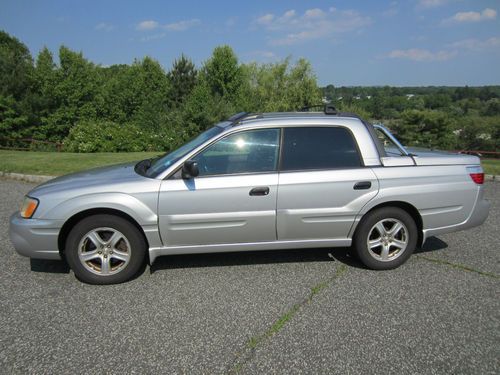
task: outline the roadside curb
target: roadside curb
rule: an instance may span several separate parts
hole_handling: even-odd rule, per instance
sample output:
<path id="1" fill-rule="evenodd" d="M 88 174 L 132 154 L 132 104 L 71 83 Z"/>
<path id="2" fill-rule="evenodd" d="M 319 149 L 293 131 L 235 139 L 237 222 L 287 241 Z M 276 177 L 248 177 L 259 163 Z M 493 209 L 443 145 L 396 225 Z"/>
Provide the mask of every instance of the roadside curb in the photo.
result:
<path id="1" fill-rule="evenodd" d="M 57 177 L 59 176 L 56 176 L 30 175 L 17 173 L 8 172 L 4 172 L 0 171 L 0 178 L 4 178 L 21 181 L 33 183 L 42 183 L 50 180 Z M 485 181 L 500 181 L 500 175 L 485 175 Z"/>
<path id="2" fill-rule="evenodd" d="M 31 175 L 16 173 L 8 172 L 4 172 L 0 171 L 0 178 L 5 178 L 20 181 L 34 183 L 42 183 L 50 180 L 58 176 L 56 176 Z"/>

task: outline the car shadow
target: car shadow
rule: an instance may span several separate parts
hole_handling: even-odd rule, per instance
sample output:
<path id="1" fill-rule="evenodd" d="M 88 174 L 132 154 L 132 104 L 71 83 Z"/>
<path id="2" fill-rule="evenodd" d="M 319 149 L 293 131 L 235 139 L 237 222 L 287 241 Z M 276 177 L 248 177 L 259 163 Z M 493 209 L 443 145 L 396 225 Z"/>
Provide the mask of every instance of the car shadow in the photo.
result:
<path id="1" fill-rule="evenodd" d="M 340 248 L 291 249 L 261 251 L 218 253 L 175 255 L 159 257 L 150 267 L 150 274 L 158 271 L 172 269 L 235 266 L 240 266 L 264 264 L 293 263 L 320 262 L 332 262 L 336 261 L 354 268 L 367 269 L 354 255 L 351 248 Z M 436 237 L 430 237 L 426 242 L 424 246 L 416 249 L 415 254 L 439 251 L 448 247 L 447 243 Z"/>
<path id="2" fill-rule="evenodd" d="M 417 248 L 414 253 L 416 254 L 423 253 L 438 251 L 448 248 L 448 244 L 442 240 L 436 237 L 429 237 L 426 241 L 424 245 L 424 246 Z"/>
<path id="3" fill-rule="evenodd" d="M 191 268 L 219 267 L 230 266 L 241 266 L 265 264 L 294 263 L 321 262 L 339 262 L 354 268 L 366 268 L 352 253 L 351 248 L 315 248 L 313 249 L 291 249 L 260 251 L 217 253 L 175 255 L 159 257 L 150 267 L 150 274 L 161 270 Z M 70 268 L 64 260 L 52 260 L 30 259 L 30 267 L 32 272 L 57 273 L 70 273 Z M 430 237 L 426 242 L 424 246 L 415 250 L 415 254 L 418 254 L 439 251 L 447 248 L 449 244 L 436 237 Z M 145 271 L 145 267 L 137 274 L 140 275 Z"/>
<path id="4" fill-rule="evenodd" d="M 238 252 L 197 254 L 175 255 L 158 257 L 150 268 L 150 272 L 153 273 L 161 270 L 191 268 L 219 267 L 232 266 L 241 266 L 271 264 L 297 263 L 320 262 L 333 262 L 338 261 L 356 267 L 363 267 L 358 261 L 349 254 L 350 248 L 316 248 L 312 249 L 292 249 Z"/>
<path id="5" fill-rule="evenodd" d="M 35 272 L 52 273 L 69 273 L 70 269 L 67 263 L 63 260 L 54 260 L 34 259 L 30 259 L 30 267 L 31 271 Z"/>

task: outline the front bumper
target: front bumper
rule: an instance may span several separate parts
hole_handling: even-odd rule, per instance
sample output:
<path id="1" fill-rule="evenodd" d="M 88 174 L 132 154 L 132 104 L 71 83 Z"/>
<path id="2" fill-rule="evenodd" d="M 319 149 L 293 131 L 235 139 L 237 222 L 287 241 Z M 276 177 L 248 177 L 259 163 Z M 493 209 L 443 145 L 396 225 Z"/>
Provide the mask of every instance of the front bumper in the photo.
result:
<path id="1" fill-rule="evenodd" d="M 20 254 L 31 258 L 44 259 L 61 259 L 58 247 L 58 237 L 60 229 L 63 225 L 63 221 L 57 220 L 25 219 L 21 217 L 19 213 L 15 213 L 10 218 L 10 224 L 9 231 L 10 239 L 16 251 Z"/>

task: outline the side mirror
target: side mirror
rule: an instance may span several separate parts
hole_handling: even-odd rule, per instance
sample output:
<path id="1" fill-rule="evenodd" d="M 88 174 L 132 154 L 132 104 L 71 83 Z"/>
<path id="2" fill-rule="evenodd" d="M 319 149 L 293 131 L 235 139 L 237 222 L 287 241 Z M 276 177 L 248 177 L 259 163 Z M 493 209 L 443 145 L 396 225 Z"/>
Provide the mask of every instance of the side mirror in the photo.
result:
<path id="1" fill-rule="evenodd" d="M 199 171 L 197 162 L 193 160 L 188 160 L 184 162 L 182 169 L 182 178 L 184 179 L 188 179 L 196 177 L 199 175 Z"/>

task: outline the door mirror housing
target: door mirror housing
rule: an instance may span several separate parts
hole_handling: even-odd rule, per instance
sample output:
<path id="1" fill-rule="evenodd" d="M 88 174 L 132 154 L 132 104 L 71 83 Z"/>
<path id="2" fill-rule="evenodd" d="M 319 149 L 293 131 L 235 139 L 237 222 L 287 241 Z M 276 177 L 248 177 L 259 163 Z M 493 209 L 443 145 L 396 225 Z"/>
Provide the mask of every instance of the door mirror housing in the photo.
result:
<path id="1" fill-rule="evenodd" d="M 184 162 L 182 169 L 182 178 L 184 179 L 188 179 L 196 177 L 199 175 L 199 171 L 198 164 L 196 161 L 192 160 L 188 160 Z"/>

